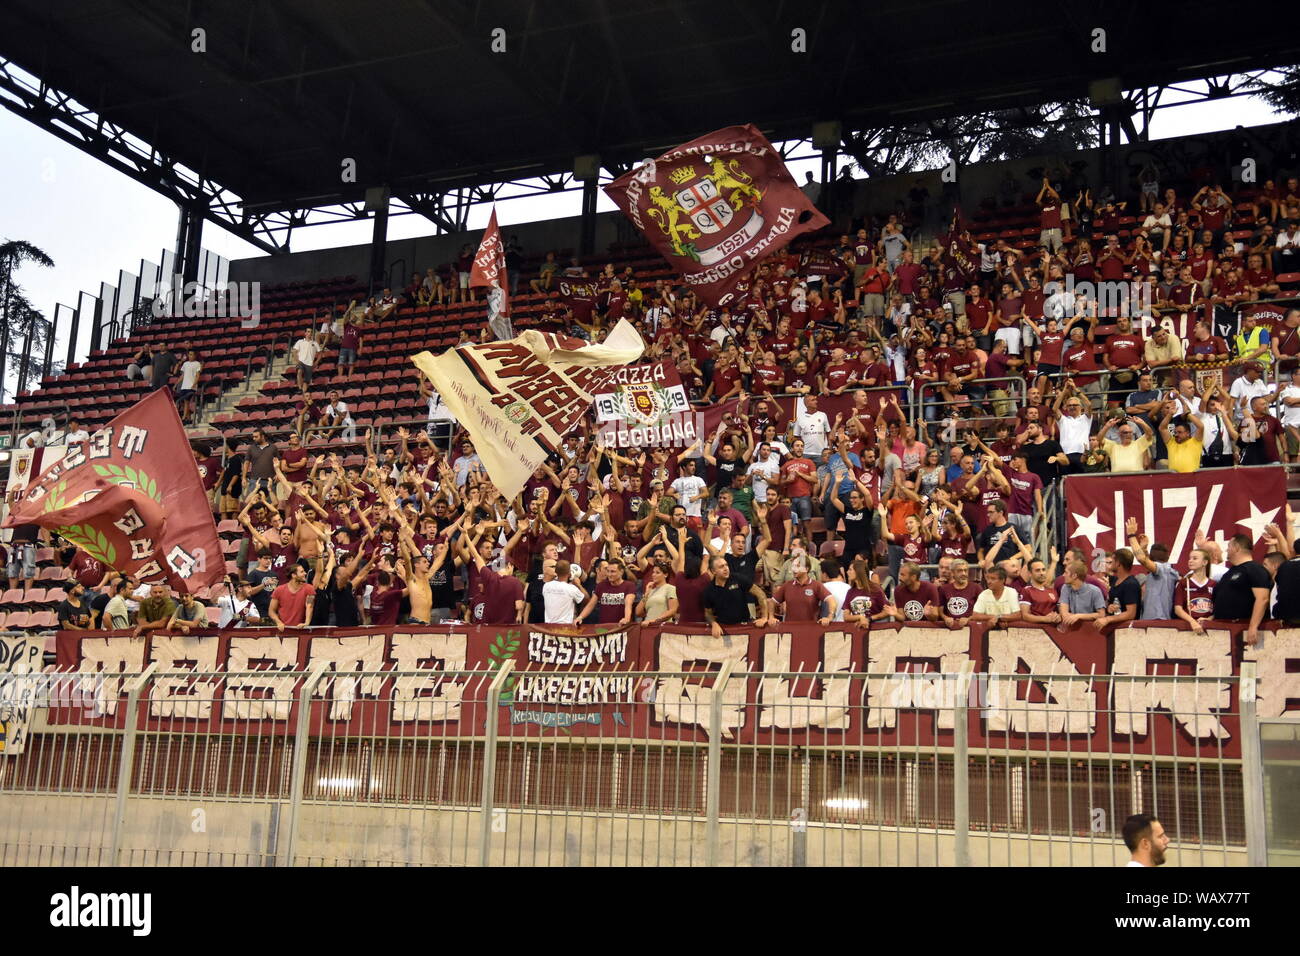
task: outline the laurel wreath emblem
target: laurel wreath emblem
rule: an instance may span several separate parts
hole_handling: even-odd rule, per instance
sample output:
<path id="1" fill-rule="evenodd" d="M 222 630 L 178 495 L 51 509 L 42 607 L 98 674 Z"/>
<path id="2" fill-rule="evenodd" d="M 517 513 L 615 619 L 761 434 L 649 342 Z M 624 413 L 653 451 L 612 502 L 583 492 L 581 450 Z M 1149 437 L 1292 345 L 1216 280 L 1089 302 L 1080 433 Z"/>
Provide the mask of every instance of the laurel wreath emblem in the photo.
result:
<path id="1" fill-rule="evenodd" d="M 115 484 L 129 485 L 143 492 L 161 505 L 162 499 L 155 481 L 148 473 L 128 466 L 127 467 L 111 464 L 98 464 L 94 466 L 95 472 Z"/>
<path id="2" fill-rule="evenodd" d="M 498 634 L 493 642 L 488 647 L 489 660 L 488 665 L 489 669 L 494 670 L 498 669 L 506 659 L 512 659 L 520 644 L 520 631 L 509 631 L 504 634 Z M 498 702 L 502 706 L 509 706 L 513 701 L 513 695 L 512 691 L 516 678 L 509 674 L 503 684 L 503 689 Z"/>
<path id="3" fill-rule="evenodd" d="M 54 529 L 60 536 L 83 550 L 93 558 L 110 567 L 115 567 L 117 556 L 115 546 L 111 544 L 103 533 L 88 525 L 74 525 Z"/>

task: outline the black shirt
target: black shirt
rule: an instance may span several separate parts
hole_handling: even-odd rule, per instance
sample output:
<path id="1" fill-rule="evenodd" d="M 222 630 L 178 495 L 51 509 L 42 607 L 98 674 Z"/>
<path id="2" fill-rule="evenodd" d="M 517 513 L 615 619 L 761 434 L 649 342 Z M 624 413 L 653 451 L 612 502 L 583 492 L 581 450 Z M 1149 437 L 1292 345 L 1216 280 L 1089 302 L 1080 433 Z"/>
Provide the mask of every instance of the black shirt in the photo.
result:
<path id="1" fill-rule="evenodd" d="M 725 585 L 720 586 L 712 582 L 704 589 L 702 606 L 707 610 L 712 610 L 718 624 L 740 624 L 747 623 L 752 619 L 748 604 L 750 596 L 749 588 L 729 578 Z"/>
<path id="2" fill-rule="evenodd" d="M 1129 575 L 1122 583 L 1116 584 L 1112 582 L 1109 594 L 1107 613 L 1113 615 L 1125 612 L 1129 606 L 1136 606 L 1140 604 L 1141 598 L 1141 588 L 1140 584 L 1135 576 Z M 1135 609 L 1134 614 L 1136 619 L 1139 612 Z"/>
<path id="3" fill-rule="evenodd" d="M 985 552 L 990 550 L 996 537 L 1011 528 L 1010 522 L 1002 526 L 990 525 L 980 532 L 976 538 L 976 545 L 980 551 Z M 994 562 L 1008 559 L 1018 554 L 1018 549 L 1009 532 L 994 558 Z"/>
<path id="4" fill-rule="evenodd" d="M 755 578 L 757 565 L 759 560 L 757 552 L 752 549 L 744 554 L 738 555 L 729 552 L 724 556 L 731 570 L 730 577 L 741 586 L 747 589 L 753 585 Z"/>
<path id="5" fill-rule="evenodd" d="M 723 489 L 731 487 L 733 477 L 738 473 L 743 474 L 744 463 L 739 457 L 728 460 L 721 458 L 716 459 L 714 485 L 715 495 Z"/>
<path id="6" fill-rule="evenodd" d="M 1249 620 L 1253 612 L 1254 602 L 1253 588 L 1271 590 L 1273 582 L 1266 568 L 1258 562 L 1250 560 L 1230 568 L 1217 583 L 1213 593 L 1214 601 L 1214 618 L 1221 620 Z M 1267 610 L 1263 619 L 1268 618 Z"/>
<path id="7" fill-rule="evenodd" d="M 90 625 L 90 612 L 85 603 L 74 604 L 67 599 L 59 604 L 57 609 L 58 621 L 61 627 L 71 625 L 84 628 Z"/>
<path id="8" fill-rule="evenodd" d="M 269 620 L 269 607 L 274 589 L 280 582 L 276 572 L 273 568 L 265 571 L 255 568 L 247 574 L 247 579 L 255 588 L 265 579 L 270 579 L 270 585 L 260 592 L 256 591 L 251 595 L 250 599 L 258 611 L 259 617 L 264 621 Z"/>
<path id="9" fill-rule="evenodd" d="M 1022 451 L 1026 458 L 1029 471 L 1038 476 L 1045 487 L 1059 477 L 1059 465 L 1048 460 L 1063 451 L 1058 441 L 1054 439 L 1047 439 L 1040 443 L 1026 442 L 1021 446 Z"/>
<path id="10" fill-rule="evenodd" d="M 1277 599 L 1274 616 L 1279 620 L 1290 622 L 1300 621 L 1300 559 L 1293 559 L 1282 564 L 1278 569 L 1275 581 L 1277 589 Z"/>
<path id="11" fill-rule="evenodd" d="M 855 509 L 850 508 L 843 513 L 845 547 L 844 554 L 850 557 L 855 557 L 871 550 L 871 516 L 869 511 L 864 508 Z"/>

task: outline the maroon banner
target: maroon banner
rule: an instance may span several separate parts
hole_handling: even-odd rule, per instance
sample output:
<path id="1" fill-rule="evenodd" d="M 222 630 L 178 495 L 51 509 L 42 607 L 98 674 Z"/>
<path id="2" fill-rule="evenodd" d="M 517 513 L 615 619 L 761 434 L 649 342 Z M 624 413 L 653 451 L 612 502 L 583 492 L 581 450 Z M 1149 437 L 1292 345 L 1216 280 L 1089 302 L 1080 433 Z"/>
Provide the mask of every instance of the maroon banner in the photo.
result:
<path id="1" fill-rule="evenodd" d="M 487 287 L 488 315 L 489 325 L 500 340 L 511 338 L 513 333 L 508 320 L 510 312 L 508 287 L 504 248 L 496 216 L 495 207 L 493 207 L 488 225 L 472 264 L 469 284 L 472 288 Z"/>
<path id="2" fill-rule="evenodd" d="M 1152 622 L 1100 635 L 1090 627 L 945 628 L 923 624 L 889 625 L 866 631 L 854 626 L 790 623 L 713 637 L 704 627 L 675 626 L 579 631 L 538 626 L 230 631 L 198 636 L 133 636 L 127 632 L 61 632 L 57 640 L 59 671 L 71 672 L 51 694 L 50 723 L 125 727 L 125 680 L 156 662 L 158 675 L 139 704 L 138 727 L 168 732 L 286 734 L 297 728 L 299 678 L 289 672 L 324 669 L 310 706 L 310 732 L 318 735 L 483 736 L 489 681 L 507 659 L 515 668 L 503 681 L 499 725 L 507 736 L 561 735 L 706 743 L 710 705 L 725 665 L 733 675 L 721 689 L 724 736 L 730 741 L 793 746 L 951 746 L 956 676 L 968 660 L 975 666 L 969 713 L 971 747 L 1237 758 L 1240 752 L 1236 682 L 1243 661 L 1256 664 L 1259 717 L 1300 717 L 1300 629 L 1266 626 L 1256 647 L 1242 645 L 1243 624 L 1208 623 L 1200 636 L 1180 622 Z"/>
<path id="3" fill-rule="evenodd" d="M 779 153 L 755 126 L 727 127 L 682 145 L 638 167 L 603 188 L 703 300 L 715 307 L 735 303 L 738 281 L 753 271 L 760 259 L 783 248 L 797 236 L 826 226 L 830 221 L 813 206 L 792 179 Z"/>
<path id="4" fill-rule="evenodd" d="M 165 579 L 177 590 L 190 592 L 219 583 L 225 575 L 224 560 L 211 509 L 189 442 L 170 392 L 160 388 L 94 433 L 88 442 L 69 445 L 65 456 L 47 469 L 8 512 L 6 528 L 30 522 L 55 531 L 102 564 L 148 581 Z"/>
<path id="5" fill-rule="evenodd" d="M 1247 470 L 1233 468 L 1207 469 L 1185 474 L 1170 472 L 1067 476 L 1064 485 L 1064 504 L 1069 542 L 1095 559 L 1111 550 L 1127 547 L 1126 519 L 1137 518 L 1139 532 L 1147 535 L 1151 543 L 1165 543 L 1170 549 L 1169 562 L 1184 571 L 1198 531 L 1225 549 L 1228 538 L 1244 532 L 1254 541 L 1257 560 L 1269 550 L 1263 531 L 1270 523 L 1285 524 L 1286 472 L 1282 465 L 1253 467 Z"/>
<path id="6" fill-rule="evenodd" d="M 810 250 L 801 255 L 798 272 L 802 275 L 819 275 L 837 277 L 847 274 L 848 268 L 840 258 L 826 251 Z"/>

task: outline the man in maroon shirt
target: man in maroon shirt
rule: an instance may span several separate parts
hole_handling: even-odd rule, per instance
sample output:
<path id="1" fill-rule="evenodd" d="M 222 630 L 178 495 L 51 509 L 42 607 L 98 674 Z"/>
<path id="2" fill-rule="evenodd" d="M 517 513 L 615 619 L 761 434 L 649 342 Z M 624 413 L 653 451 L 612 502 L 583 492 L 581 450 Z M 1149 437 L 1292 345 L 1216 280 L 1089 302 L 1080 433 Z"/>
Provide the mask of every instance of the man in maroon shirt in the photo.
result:
<path id="1" fill-rule="evenodd" d="M 934 618 L 940 603 L 938 591 L 932 583 L 921 580 L 919 567 L 915 563 L 907 562 L 899 567 L 899 577 L 891 604 L 893 617 L 898 621 L 920 621 Z"/>
<path id="2" fill-rule="evenodd" d="M 588 621 L 594 611 L 597 624 L 605 625 L 616 624 L 622 626 L 631 623 L 636 594 L 636 585 L 624 579 L 624 566 L 620 560 L 607 560 L 604 565 L 603 572 L 604 580 L 597 584 L 586 605 L 576 619 L 576 623 L 581 624 Z"/>
<path id="3" fill-rule="evenodd" d="M 291 569 L 289 581 L 277 587 L 272 594 L 270 608 L 270 616 L 279 631 L 283 631 L 286 627 L 307 627 L 311 621 L 314 604 L 315 588 L 307 582 L 307 571 L 299 564 L 295 564 Z"/>
<path id="4" fill-rule="evenodd" d="M 938 586 L 939 597 L 938 610 L 940 618 L 946 626 L 952 629 L 962 626 L 971 615 L 975 601 L 982 589 L 980 585 L 969 581 L 969 563 L 963 559 L 953 560 L 950 567 L 951 581 Z"/>
<path id="5" fill-rule="evenodd" d="M 892 291 L 897 291 L 910 301 L 915 298 L 920 289 L 920 279 L 928 273 L 923 266 L 914 262 L 914 256 L 911 250 L 907 249 L 903 254 L 901 262 L 894 269 Z"/>
<path id="6" fill-rule="evenodd" d="M 975 335 L 979 348 L 987 352 L 991 346 L 993 305 L 992 301 L 984 297 L 982 287 L 977 283 L 971 283 L 967 290 L 966 313 L 970 329 Z"/>
<path id="7" fill-rule="evenodd" d="M 787 622 L 808 622 L 816 620 L 823 625 L 829 624 L 838 609 L 834 598 L 822 583 L 811 578 L 809 574 L 809 557 L 801 556 L 792 560 L 791 569 L 794 575 L 793 579 L 777 587 L 770 601 L 769 618 L 773 618 L 778 605 L 783 609 L 783 620 Z M 825 614 L 821 614 L 824 604 L 826 605 Z"/>
<path id="8" fill-rule="evenodd" d="M 1122 404 L 1126 395 L 1134 390 L 1143 363 L 1144 353 L 1144 343 L 1142 337 L 1134 333 L 1129 316 L 1120 316 L 1116 322 L 1116 331 L 1110 335 L 1102 348 L 1103 363 L 1109 372 L 1108 394 L 1111 400 Z"/>
<path id="9" fill-rule="evenodd" d="M 1084 326 L 1076 325 L 1071 329 L 1069 341 L 1062 352 L 1062 368 L 1072 377 L 1074 385 L 1082 392 L 1089 396 L 1089 400 L 1094 409 L 1099 409 L 1105 403 L 1099 374 L 1093 374 L 1100 370 L 1095 358 L 1096 348 L 1092 342 L 1086 341 Z"/>

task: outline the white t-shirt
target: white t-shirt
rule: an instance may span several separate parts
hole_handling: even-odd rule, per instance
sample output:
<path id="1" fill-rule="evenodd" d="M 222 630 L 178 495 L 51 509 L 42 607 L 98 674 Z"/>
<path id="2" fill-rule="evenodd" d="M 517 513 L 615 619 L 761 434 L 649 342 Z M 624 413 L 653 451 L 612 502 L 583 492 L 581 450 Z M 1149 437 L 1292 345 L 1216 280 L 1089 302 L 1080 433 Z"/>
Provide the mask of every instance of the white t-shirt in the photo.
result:
<path id="1" fill-rule="evenodd" d="M 794 437 L 804 439 L 804 456 L 817 462 L 825 448 L 830 431 L 830 421 L 822 410 L 812 413 L 801 411 L 796 419 L 794 427 Z"/>
<path id="2" fill-rule="evenodd" d="M 720 324 L 711 330 L 710 338 L 721 347 L 728 339 L 739 341 L 739 337 L 734 326 L 729 328 Z"/>
<path id="3" fill-rule="evenodd" d="M 707 487 L 705 481 L 697 475 L 694 476 L 682 476 L 673 481 L 670 487 L 672 491 L 677 497 L 679 502 L 685 509 L 687 516 L 702 517 L 702 499 L 691 500 Z"/>
<path id="4" fill-rule="evenodd" d="M 297 361 L 301 364 L 307 366 L 312 366 L 320 351 L 320 347 L 313 338 L 303 337 L 296 342 L 293 348 Z"/>
<path id="5" fill-rule="evenodd" d="M 325 414 L 333 416 L 337 420 L 341 420 L 343 424 L 353 424 L 348 407 L 345 402 L 341 400 L 333 404 L 325 406 Z"/>
<path id="6" fill-rule="evenodd" d="M 180 372 L 181 372 L 180 390 L 194 390 L 202 367 L 201 363 L 196 360 L 191 360 L 182 364 Z"/>
<path id="7" fill-rule="evenodd" d="M 1262 376 L 1253 383 L 1249 382 L 1244 376 L 1235 380 L 1229 390 L 1229 395 L 1234 401 L 1234 405 L 1239 409 L 1242 404 L 1248 411 L 1250 403 L 1254 398 L 1268 395 L 1274 391 L 1275 385 L 1266 381 Z M 1244 395 L 1247 400 L 1243 403 L 1238 402 Z M 1238 414 L 1238 418 L 1242 417 Z"/>
<path id="8" fill-rule="evenodd" d="M 583 592 L 569 581 L 552 580 L 543 584 L 544 611 L 545 624 L 572 624 L 575 620 L 577 605 L 584 600 Z"/>
<path id="9" fill-rule="evenodd" d="M 1300 405 L 1288 406 L 1283 404 L 1279 406 L 1281 422 L 1284 426 L 1295 427 L 1300 425 Z M 1280 392 L 1279 399 L 1300 398 L 1300 387 L 1289 385 Z"/>
<path id="10" fill-rule="evenodd" d="M 823 582 L 825 587 L 835 599 L 837 607 L 836 613 L 832 619 L 833 622 L 843 622 L 845 599 L 851 588 L 847 582 L 840 580 Z"/>
<path id="11" fill-rule="evenodd" d="M 1020 609 L 1020 600 L 1016 590 L 1008 584 L 1003 589 L 1000 597 L 995 597 L 991 589 L 985 589 L 978 595 L 973 609 L 974 613 L 985 614 L 995 614 L 1001 616 L 1018 613 Z"/>
<path id="12" fill-rule="evenodd" d="M 1091 420 L 1089 416 L 1082 414 L 1074 418 L 1062 414 L 1058 419 L 1058 426 L 1059 442 L 1065 454 L 1084 454 L 1088 451 Z"/>
<path id="13" fill-rule="evenodd" d="M 220 612 L 219 627 L 224 628 L 228 627 L 235 618 L 242 615 L 244 623 L 255 624 L 262 620 L 255 604 L 250 600 L 242 600 L 228 594 L 219 598 L 216 605 Z"/>
<path id="14" fill-rule="evenodd" d="M 754 475 L 752 486 L 755 500 L 766 503 L 768 494 L 768 485 L 780 472 L 780 463 L 776 455 L 769 451 L 766 461 L 753 460 L 746 473 Z"/>
<path id="15" fill-rule="evenodd" d="M 64 444 L 71 444 L 88 442 L 91 438 L 87 430 L 78 428 L 76 431 L 69 431 L 64 438 Z"/>

